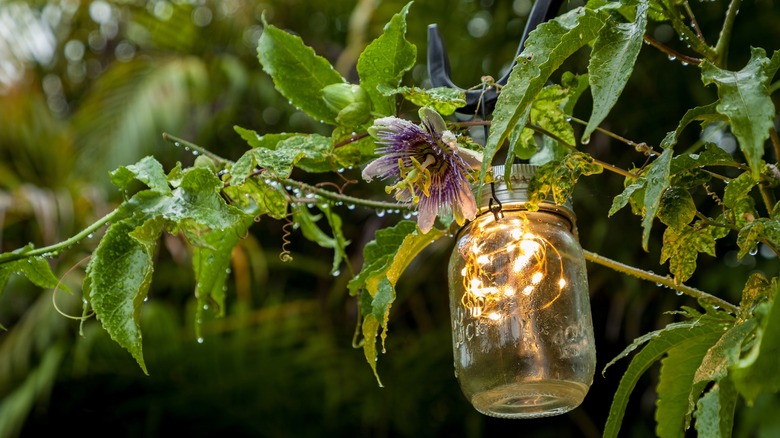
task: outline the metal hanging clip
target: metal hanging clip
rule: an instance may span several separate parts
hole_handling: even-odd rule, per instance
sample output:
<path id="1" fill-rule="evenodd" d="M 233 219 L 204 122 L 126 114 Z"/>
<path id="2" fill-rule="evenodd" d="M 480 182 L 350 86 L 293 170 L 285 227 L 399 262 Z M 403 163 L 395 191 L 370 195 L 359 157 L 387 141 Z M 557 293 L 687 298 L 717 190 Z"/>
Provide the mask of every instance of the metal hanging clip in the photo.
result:
<path id="1" fill-rule="evenodd" d="M 521 38 L 512 66 L 494 85 L 485 85 L 479 89 L 463 89 L 454 84 L 450 77 L 451 71 L 448 57 L 437 24 L 429 24 L 428 29 L 428 39 L 427 62 L 430 81 L 433 87 L 445 87 L 463 90 L 466 95 L 466 105 L 456 110 L 463 114 L 474 115 L 479 111 L 484 118 L 493 111 L 498 97 L 498 88 L 506 84 L 512 69 L 516 65 L 518 56 L 522 53 L 528 34 L 540 24 L 555 17 L 563 0 L 537 0 L 533 6 Z"/>

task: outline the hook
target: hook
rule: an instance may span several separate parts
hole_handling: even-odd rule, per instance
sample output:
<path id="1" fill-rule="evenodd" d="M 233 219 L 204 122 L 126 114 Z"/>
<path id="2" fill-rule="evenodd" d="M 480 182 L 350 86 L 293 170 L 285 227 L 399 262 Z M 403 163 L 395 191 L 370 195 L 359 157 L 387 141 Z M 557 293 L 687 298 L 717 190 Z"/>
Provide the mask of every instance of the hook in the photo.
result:
<path id="1" fill-rule="evenodd" d="M 498 95 L 497 86 L 484 87 L 480 89 L 464 90 L 453 83 L 450 76 L 450 66 L 444 43 L 438 30 L 437 24 L 429 24 L 428 29 L 428 43 L 427 60 L 429 76 L 433 87 L 445 87 L 457 89 L 464 91 L 466 95 L 466 106 L 459 108 L 458 113 L 474 115 L 481 107 L 483 117 L 494 109 Z M 524 30 L 513 62 L 508 72 L 495 83 L 499 86 L 506 85 L 510 74 L 517 62 L 517 57 L 522 53 L 528 34 L 540 24 L 555 17 L 563 0 L 537 0 L 533 6 Z"/>

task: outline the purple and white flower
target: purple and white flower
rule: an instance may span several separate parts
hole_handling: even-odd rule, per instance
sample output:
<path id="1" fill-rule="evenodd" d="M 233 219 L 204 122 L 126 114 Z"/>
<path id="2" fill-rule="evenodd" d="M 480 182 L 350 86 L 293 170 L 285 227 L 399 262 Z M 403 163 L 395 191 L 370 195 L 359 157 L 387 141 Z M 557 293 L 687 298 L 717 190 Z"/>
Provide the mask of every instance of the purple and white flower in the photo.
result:
<path id="1" fill-rule="evenodd" d="M 396 200 L 418 204 L 418 226 L 423 233 L 427 233 L 433 226 L 436 216 L 443 212 L 451 212 L 458 223 L 463 224 L 466 219 L 473 220 L 478 209 L 469 184 L 470 169 L 481 165 L 481 154 L 458 146 L 456 136 L 446 129 L 446 124 L 439 114 L 427 107 L 420 108 L 421 126 L 397 117 L 386 117 L 375 120 L 369 131 L 380 146 L 377 151 L 381 156 L 368 164 L 362 172 L 363 179 L 370 182 L 374 178 L 394 180 L 394 184 L 386 188 L 388 193 L 395 190 Z"/>

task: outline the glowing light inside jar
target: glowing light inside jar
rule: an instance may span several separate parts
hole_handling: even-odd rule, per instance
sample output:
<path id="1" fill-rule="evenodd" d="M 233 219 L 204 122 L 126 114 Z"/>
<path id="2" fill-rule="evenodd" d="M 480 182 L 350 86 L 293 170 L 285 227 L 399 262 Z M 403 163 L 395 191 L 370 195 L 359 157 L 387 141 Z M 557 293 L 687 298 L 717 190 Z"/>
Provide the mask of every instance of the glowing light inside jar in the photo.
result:
<path id="1" fill-rule="evenodd" d="M 461 271 L 465 293 L 462 298 L 462 303 L 470 317 L 496 322 L 503 320 L 510 312 L 531 312 L 545 308 L 555 301 L 567 284 L 564 275 L 561 255 L 553 245 L 543 237 L 528 231 L 528 218 L 524 218 L 497 222 L 488 219 L 475 221 L 469 231 L 472 237 L 461 252 L 467 264 Z M 560 277 L 553 289 L 545 286 L 545 280 L 550 273 L 548 264 L 551 260 L 559 266 L 551 272 Z M 522 295 L 525 308 L 508 305 Z M 492 241 L 497 238 L 506 238 L 510 240 L 501 246 Z M 539 294 L 551 295 L 546 297 Z"/>

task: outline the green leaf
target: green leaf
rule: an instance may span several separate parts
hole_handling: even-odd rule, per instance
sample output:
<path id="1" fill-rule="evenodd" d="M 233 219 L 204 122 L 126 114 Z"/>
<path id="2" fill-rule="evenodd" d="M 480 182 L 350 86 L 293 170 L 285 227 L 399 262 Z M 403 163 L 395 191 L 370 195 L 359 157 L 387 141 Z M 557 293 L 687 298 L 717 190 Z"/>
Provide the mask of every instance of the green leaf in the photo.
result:
<path id="1" fill-rule="evenodd" d="M 234 126 L 235 132 L 239 134 L 243 140 L 245 140 L 251 148 L 276 149 L 279 142 L 300 134 L 292 133 L 266 134 L 261 136 L 256 131 L 244 128 L 238 126 Z"/>
<path id="2" fill-rule="evenodd" d="M 737 242 L 739 248 L 738 259 L 742 258 L 750 252 L 755 250 L 759 242 L 765 241 L 770 245 L 776 248 L 780 248 L 780 221 L 772 219 L 762 218 L 758 218 L 744 226 L 738 233 Z"/>
<path id="3" fill-rule="evenodd" d="M 772 287 L 771 283 L 760 273 L 754 272 L 749 277 L 743 289 L 740 302 L 738 317 L 743 320 L 753 318 L 755 309 L 763 302 L 767 301 L 768 298 L 771 297 Z"/>
<path id="4" fill-rule="evenodd" d="M 749 405 L 753 403 L 758 395 L 763 392 L 775 392 L 780 391 L 780 375 L 777 371 L 780 367 L 780 306 L 764 303 L 759 306 L 766 312 L 760 315 L 760 325 L 756 335 L 756 341 L 749 353 L 732 368 L 732 378 L 738 391 L 746 400 Z M 776 297 L 779 284 L 774 283 L 771 292 Z"/>
<path id="5" fill-rule="evenodd" d="M 642 374 L 668 351 L 690 339 L 718 330 L 722 331 L 721 326 L 707 321 L 703 322 L 704 318 L 698 319 L 700 320 L 669 324 L 666 328 L 645 335 L 638 339 L 620 355 L 607 364 L 604 370 L 619 359 L 625 356 L 640 345 L 646 342 L 645 347 L 635 355 L 623 376 L 614 397 L 607 422 L 604 431 L 603 437 L 617 437 L 620 428 L 629 396 Z"/>
<path id="6" fill-rule="evenodd" d="M 532 104 L 529 118 L 529 122 L 542 128 L 556 137 L 544 136 L 543 149 L 538 156 L 533 157 L 532 163 L 539 165 L 545 164 L 550 161 L 562 159 L 564 155 L 570 152 L 570 147 L 576 143 L 574 132 L 569 122 L 570 111 L 566 109 L 571 108 L 587 86 L 586 77 L 582 76 L 575 76 L 568 72 L 562 80 L 563 85 L 554 84 L 543 88 Z M 524 129 L 520 139 L 530 144 L 524 137 L 529 135 L 525 133 L 530 130 Z M 510 136 L 510 147 L 517 147 Z M 542 155 L 547 159 L 542 162 Z M 522 149 L 530 149 L 527 145 Z M 524 158 L 521 154 L 517 154 L 520 158 Z M 534 145 L 533 151 L 537 150 Z"/>
<path id="7" fill-rule="evenodd" d="M 130 183 L 135 180 L 140 181 L 148 186 L 152 190 L 162 193 L 170 193 L 170 189 L 167 177 L 161 164 L 153 157 L 147 156 L 135 164 L 127 166 L 122 166 L 111 172 L 110 176 L 112 183 L 119 187 L 121 190 L 126 191 Z"/>
<path id="8" fill-rule="evenodd" d="M 547 163 L 538 169 L 529 183 L 528 190 L 530 194 L 529 199 L 526 203 L 526 207 L 531 211 L 538 209 L 538 205 L 551 195 L 556 204 L 561 205 L 568 201 L 579 177 L 602 173 L 603 169 L 601 165 L 593 162 L 591 155 L 580 152 L 574 152 L 567 155 L 560 161 Z"/>
<path id="9" fill-rule="evenodd" d="M 628 185 L 621 194 L 617 195 L 613 200 L 612 205 L 608 213 L 608 217 L 610 217 L 628 204 L 628 203 L 635 194 L 640 195 L 643 200 L 646 181 L 645 177 L 636 178 L 635 182 Z"/>
<path id="10" fill-rule="evenodd" d="M 757 185 L 753 179 L 751 173 L 745 172 L 731 180 L 724 190 L 723 204 L 728 208 L 727 215 L 730 221 L 740 228 L 746 225 L 758 215 L 755 210 L 755 203 L 753 199 L 750 195 L 751 190 Z"/>
<path id="11" fill-rule="evenodd" d="M 357 71 L 361 81 L 361 85 L 370 96 L 373 106 L 373 111 L 379 115 L 386 116 L 395 114 L 395 98 L 384 95 L 377 87 L 381 86 L 395 88 L 399 86 L 404 73 L 413 68 L 416 58 L 416 46 L 405 40 L 406 28 L 406 16 L 412 2 L 408 2 L 399 13 L 395 14 L 385 26 L 383 35 L 371 42 L 361 54 L 357 63 Z"/>
<path id="12" fill-rule="evenodd" d="M 695 426 L 698 436 L 712 438 L 731 438 L 734 424 L 734 415 L 737 398 L 737 393 L 732 382 L 728 379 L 723 379 L 702 397 L 698 402 L 695 416 L 696 416 Z"/>
<path id="13" fill-rule="evenodd" d="M 648 247 L 649 237 L 653 221 L 660 206 L 661 200 L 664 193 L 671 183 L 669 172 L 673 151 L 671 148 L 667 148 L 662 153 L 652 164 L 646 176 L 646 183 L 643 203 L 645 208 L 642 224 L 643 229 L 642 240 L 642 246 L 645 251 L 648 251 Z"/>
<path id="14" fill-rule="evenodd" d="M 316 223 L 320 217 L 312 215 L 306 206 L 301 204 L 294 204 L 294 220 L 300 227 L 304 237 L 324 248 L 334 249 L 334 256 L 331 273 L 336 274 L 340 267 L 342 262 L 346 256 L 345 249 L 349 242 L 345 238 L 342 231 L 342 222 L 340 216 L 333 212 L 330 204 L 322 204 L 317 206 L 327 219 L 333 233 L 333 237 L 326 234 Z"/>
<path id="15" fill-rule="evenodd" d="M 252 222 L 252 218 L 248 216 L 239 219 L 233 226 L 223 229 L 211 230 L 202 235 L 194 247 L 192 261 L 196 282 L 195 296 L 198 302 L 196 321 L 201 321 L 204 309 L 214 307 L 214 311 L 217 316 L 225 316 L 225 296 L 226 282 L 232 256 L 232 250 L 246 234 L 249 226 Z"/>
<path id="16" fill-rule="evenodd" d="M 669 260 L 670 264 L 670 271 L 674 276 L 676 282 L 685 282 L 695 272 L 698 253 L 702 252 L 715 257 L 715 240 L 712 234 L 705 228 L 685 226 L 684 228 L 678 229 L 672 227 L 666 228 L 663 237 L 663 244 L 660 263 L 662 264 Z"/>
<path id="17" fill-rule="evenodd" d="M 717 102 L 711 104 L 689 109 L 680 121 L 675 131 L 669 132 L 663 141 L 662 145 L 666 147 L 670 147 L 676 144 L 679 136 L 685 128 L 692 122 L 697 120 L 705 122 L 727 121 L 727 118 L 717 112 Z M 730 157 L 730 155 L 721 149 L 721 151 Z"/>
<path id="18" fill-rule="evenodd" d="M 661 366 L 659 382 L 656 388 L 658 395 L 655 414 L 656 426 L 656 435 L 662 437 L 682 436 L 683 431 L 687 429 L 690 422 L 689 396 L 693 382 L 694 376 L 708 350 L 719 338 L 723 332 L 723 325 L 711 323 L 702 326 L 700 332 L 688 338 L 669 349 L 665 358 L 661 360 Z"/>
<path id="19" fill-rule="evenodd" d="M 163 221 L 158 217 L 139 224 L 136 218 L 128 218 L 111 225 L 95 251 L 87 267 L 86 273 L 90 283 L 89 300 L 97 318 L 114 341 L 127 350 L 135 359 L 144 372 L 148 374 L 143 358 L 141 330 L 139 324 L 140 307 L 147 295 L 154 267 L 152 258 L 156 249 L 158 239 L 162 231 Z"/>
<path id="20" fill-rule="evenodd" d="M 525 123 L 523 117 L 536 96 L 543 88 L 550 76 L 570 56 L 593 39 L 604 24 L 604 19 L 594 11 L 580 7 L 538 26 L 528 37 L 525 48 L 511 74 L 507 84 L 502 89 L 496 105 L 488 139 L 485 147 L 483 164 L 480 171 L 480 181 L 484 181 L 487 171 L 494 156 L 516 125 Z"/>
<path id="21" fill-rule="evenodd" d="M 678 155 L 673 158 L 670 168 L 670 174 L 676 175 L 682 172 L 694 169 L 710 166 L 726 166 L 735 165 L 736 163 L 730 154 L 713 143 L 709 143 L 705 145 L 705 150 L 699 154 L 693 153 L 687 153 Z"/>
<path id="22" fill-rule="evenodd" d="M 727 330 L 708 350 L 694 376 L 692 388 L 689 397 L 689 414 L 691 413 L 705 386 L 710 382 L 718 382 L 727 377 L 729 368 L 738 362 L 745 342 L 754 332 L 757 325 L 757 319 L 749 319 L 738 322 Z"/>
<path id="23" fill-rule="evenodd" d="M 435 228 L 424 234 L 420 234 L 415 223 L 411 221 L 402 221 L 393 227 L 377 231 L 375 240 L 364 246 L 364 261 L 362 271 L 347 284 L 351 295 L 356 295 L 364 287 L 371 298 L 371 306 L 361 306 L 364 312 L 369 311 L 364 317 L 362 330 L 365 341 L 363 345 L 365 356 L 381 387 L 376 368 L 377 355 L 376 340 L 380 326 L 383 351 L 388 328 L 387 323 L 391 306 L 395 299 L 395 283 L 411 261 L 428 245 L 444 235 L 444 231 Z M 361 301 L 365 303 L 368 297 L 362 297 Z"/>
<path id="24" fill-rule="evenodd" d="M 716 110 L 729 119 L 732 131 L 736 137 L 751 169 L 753 180 L 758 181 L 763 170 L 762 159 L 764 152 L 764 143 L 769 137 L 769 130 L 773 125 L 775 110 L 768 88 L 778 66 L 767 58 L 764 50 L 760 48 L 751 48 L 751 57 L 748 63 L 742 70 L 735 72 L 724 70 L 705 60 L 701 63 L 702 80 L 705 85 L 714 84 L 718 87 L 719 103 Z"/>
<path id="25" fill-rule="evenodd" d="M 231 200 L 231 204 L 237 206 L 245 213 L 254 216 L 268 215 L 273 218 L 278 219 L 284 218 L 287 214 L 287 210 L 288 202 L 286 193 L 280 185 L 266 183 L 264 180 L 255 178 L 236 186 L 232 185 L 224 188 L 224 192 Z"/>
<path id="26" fill-rule="evenodd" d="M 657 216 L 662 223 L 679 231 L 691 222 L 694 218 L 697 210 L 692 197 L 689 191 L 678 187 L 671 187 L 663 193 L 660 207 L 658 211 Z"/>
<path id="27" fill-rule="evenodd" d="M 648 1 L 639 1 L 636 10 L 636 14 L 632 23 L 613 23 L 611 19 L 601 29 L 593 45 L 593 49 L 588 66 L 590 85 L 593 96 L 593 108 L 591 116 L 583 133 L 582 142 L 587 144 L 591 134 L 606 117 L 622 92 L 633 70 L 635 62 L 643 43 L 643 38 L 647 22 Z"/>
<path id="28" fill-rule="evenodd" d="M 34 257 L 29 257 L 1 264 L 0 265 L 0 294 L 2 293 L 11 274 L 23 275 L 34 284 L 42 288 L 52 289 L 57 288 L 70 292 L 68 288 L 64 283 L 60 284 L 58 278 L 54 275 L 46 258 L 39 256 Z M 29 247 L 27 250 L 33 248 Z"/>
<path id="29" fill-rule="evenodd" d="M 336 113 L 328 107 L 322 98 L 322 89 L 327 85 L 345 82 L 341 75 L 337 72 L 325 58 L 319 56 L 298 37 L 290 34 L 268 23 L 263 19 L 264 30 L 258 42 L 257 51 L 259 60 L 263 68 L 272 78 L 276 89 L 295 106 L 303 111 L 315 120 L 331 124 L 335 124 Z"/>
<path id="30" fill-rule="evenodd" d="M 465 92 L 461 90 L 447 87 L 441 87 L 426 89 L 415 87 L 403 87 L 393 88 L 384 84 L 380 84 L 376 87 L 380 93 L 385 96 L 392 96 L 400 93 L 405 99 L 420 107 L 431 107 L 438 113 L 445 116 L 453 114 L 457 108 L 460 108 L 466 105 Z"/>

